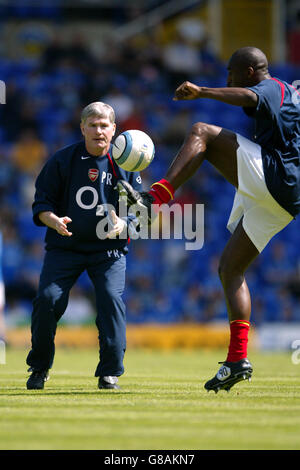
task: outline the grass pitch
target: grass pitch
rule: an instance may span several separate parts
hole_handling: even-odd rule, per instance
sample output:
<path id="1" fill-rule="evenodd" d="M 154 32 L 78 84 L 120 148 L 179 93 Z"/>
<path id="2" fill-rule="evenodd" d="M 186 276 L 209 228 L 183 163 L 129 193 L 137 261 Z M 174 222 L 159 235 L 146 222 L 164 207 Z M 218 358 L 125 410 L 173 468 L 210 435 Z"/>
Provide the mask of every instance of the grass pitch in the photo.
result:
<path id="1" fill-rule="evenodd" d="M 93 377 L 97 361 L 97 351 L 58 349 L 53 369 L 43 391 L 27 391 L 25 385 L 28 375 L 25 365 L 26 351 L 8 349 L 5 365 L 0 365 L 0 449 L 13 449 L 26 450 L 33 449 L 82 450 L 95 449 L 118 450 L 243 449 L 300 449 L 300 366 L 292 363 L 290 354 L 249 354 L 254 370 L 252 382 L 240 382 L 229 392 L 207 393 L 202 386 L 218 369 L 217 362 L 225 358 L 225 352 L 183 351 L 164 352 L 135 350 L 128 350 L 126 354 L 126 374 L 120 378 L 121 391 L 97 390 L 97 379 Z"/>

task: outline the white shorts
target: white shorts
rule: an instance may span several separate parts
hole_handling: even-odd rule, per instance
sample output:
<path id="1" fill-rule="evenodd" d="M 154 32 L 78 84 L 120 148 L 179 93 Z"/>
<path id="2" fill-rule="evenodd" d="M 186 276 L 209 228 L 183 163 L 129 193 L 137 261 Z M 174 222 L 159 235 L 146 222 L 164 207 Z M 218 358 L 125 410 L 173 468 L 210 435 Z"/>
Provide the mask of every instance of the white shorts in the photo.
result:
<path id="1" fill-rule="evenodd" d="M 236 133 L 239 147 L 237 151 L 238 185 L 227 227 L 232 234 L 243 216 L 242 226 L 249 237 L 260 253 L 263 250 L 273 236 L 280 231 L 293 220 L 293 217 L 277 203 L 270 193 L 266 185 L 263 168 L 261 152 L 261 147 L 255 143 Z"/>

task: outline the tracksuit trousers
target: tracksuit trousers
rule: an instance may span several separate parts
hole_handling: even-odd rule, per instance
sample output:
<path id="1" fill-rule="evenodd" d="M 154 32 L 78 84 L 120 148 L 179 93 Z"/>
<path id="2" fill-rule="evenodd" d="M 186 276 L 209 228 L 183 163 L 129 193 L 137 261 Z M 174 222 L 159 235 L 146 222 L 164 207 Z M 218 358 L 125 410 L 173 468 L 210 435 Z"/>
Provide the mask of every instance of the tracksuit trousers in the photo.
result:
<path id="1" fill-rule="evenodd" d="M 52 367 L 55 351 L 55 336 L 58 322 L 67 308 L 70 290 L 82 272 L 86 270 L 95 288 L 97 309 L 96 324 L 98 328 L 100 349 L 99 354 L 99 362 L 96 368 L 95 376 L 121 376 L 124 372 L 123 360 L 126 348 L 126 318 L 125 307 L 122 297 L 125 285 L 126 257 L 120 250 L 116 250 L 94 253 L 82 253 L 53 248 L 46 252 L 38 289 L 37 295 L 33 302 L 31 330 L 32 338 L 32 347 L 27 357 L 27 364 L 36 370 L 47 370 Z"/>

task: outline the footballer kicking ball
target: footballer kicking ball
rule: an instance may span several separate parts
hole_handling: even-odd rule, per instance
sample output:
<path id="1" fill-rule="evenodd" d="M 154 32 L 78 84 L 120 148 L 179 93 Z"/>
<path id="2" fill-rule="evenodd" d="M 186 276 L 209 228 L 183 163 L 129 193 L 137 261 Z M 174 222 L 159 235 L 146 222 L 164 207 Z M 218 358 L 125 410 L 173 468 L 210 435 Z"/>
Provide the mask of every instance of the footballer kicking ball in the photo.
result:
<path id="1" fill-rule="evenodd" d="M 127 171 L 135 172 L 141 171 L 148 167 L 154 158 L 155 148 L 152 140 L 145 132 L 138 130 L 127 130 L 120 134 L 115 140 L 112 147 L 112 155 L 118 166 Z"/>

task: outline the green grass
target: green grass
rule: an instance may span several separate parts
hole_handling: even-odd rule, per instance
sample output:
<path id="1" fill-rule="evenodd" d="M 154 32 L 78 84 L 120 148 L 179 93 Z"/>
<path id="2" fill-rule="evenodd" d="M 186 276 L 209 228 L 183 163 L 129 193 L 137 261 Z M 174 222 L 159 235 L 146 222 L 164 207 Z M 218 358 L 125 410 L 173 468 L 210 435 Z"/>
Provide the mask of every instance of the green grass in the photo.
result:
<path id="1" fill-rule="evenodd" d="M 0 365 L 0 449 L 96 449 L 119 450 L 242 449 L 300 449 L 300 365 L 292 365 L 290 353 L 264 354 L 252 353 L 250 357 L 255 369 L 252 382 L 240 382 L 230 392 L 208 393 L 203 389 L 203 383 L 217 371 L 217 361 L 224 358 L 225 353 L 200 351 L 188 352 L 150 352 L 139 350 L 129 350 L 126 354 L 126 374 L 120 378 L 121 391 L 101 391 L 97 389 L 97 379 L 93 377 L 98 351 L 58 349 L 50 380 L 43 391 L 26 391 L 25 384 L 28 375 L 25 366 L 26 351 L 8 349 L 5 365 Z"/>

